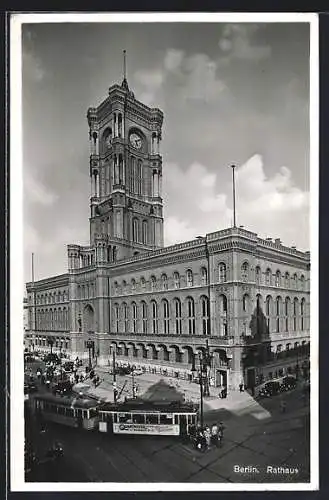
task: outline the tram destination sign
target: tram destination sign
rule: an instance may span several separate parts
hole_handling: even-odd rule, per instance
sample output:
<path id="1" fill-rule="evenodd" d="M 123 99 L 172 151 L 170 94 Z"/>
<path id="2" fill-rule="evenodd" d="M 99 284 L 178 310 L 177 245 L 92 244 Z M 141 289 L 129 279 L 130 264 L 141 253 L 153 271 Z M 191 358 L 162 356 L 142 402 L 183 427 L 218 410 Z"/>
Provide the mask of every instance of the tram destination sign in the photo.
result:
<path id="1" fill-rule="evenodd" d="M 113 432 L 117 434 L 137 434 L 160 435 L 179 435 L 179 425 L 161 424 L 145 424 L 123 423 L 113 423 Z"/>

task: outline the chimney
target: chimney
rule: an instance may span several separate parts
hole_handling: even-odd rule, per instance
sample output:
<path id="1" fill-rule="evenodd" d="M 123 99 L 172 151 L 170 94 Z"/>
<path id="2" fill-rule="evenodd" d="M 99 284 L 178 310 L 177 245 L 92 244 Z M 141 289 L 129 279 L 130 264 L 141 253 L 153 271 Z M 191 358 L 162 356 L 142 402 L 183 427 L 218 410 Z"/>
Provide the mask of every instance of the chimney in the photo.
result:
<path id="1" fill-rule="evenodd" d="M 275 244 L 277 245 L 281 245 L 281 243 L 282 243 L 280 238 L 276 238 L 275 240 Z"/>

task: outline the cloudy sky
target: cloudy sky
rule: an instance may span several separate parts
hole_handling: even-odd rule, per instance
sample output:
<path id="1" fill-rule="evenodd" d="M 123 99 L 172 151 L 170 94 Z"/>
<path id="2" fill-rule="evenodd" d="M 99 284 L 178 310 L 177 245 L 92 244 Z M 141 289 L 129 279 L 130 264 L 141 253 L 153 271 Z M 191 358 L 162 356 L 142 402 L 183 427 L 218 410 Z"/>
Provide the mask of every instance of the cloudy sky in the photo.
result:
<path id="1" fill-rule="evenodd" d="M 86 113 L 89 106 L 96 106 L 106 97 L 109 86 L 122 80 L 122 50 L 127 49 L 128 81 L 137 99 L 161 108 L 165 114 L 162 145 L 163 161 L 163 189 L 165 224 L 165 244 L 172 244 L 227 227 L 232 223 L 231 164 L 236 164 L 237 198 L 237 223 L 265 237 L 281 237 L 283 243 L 307 250 L 309 244 L 309 24 L 218 24 L 178 23 L 76 24 L 23 24 L 23 161 L 24 183 L 24 251 L 25 279 L 30 280 L 31 251 L 35 253 L 35 279 L 67 271 L 66 244 L 71 243 L 89 244 L 89 151 Z"/>

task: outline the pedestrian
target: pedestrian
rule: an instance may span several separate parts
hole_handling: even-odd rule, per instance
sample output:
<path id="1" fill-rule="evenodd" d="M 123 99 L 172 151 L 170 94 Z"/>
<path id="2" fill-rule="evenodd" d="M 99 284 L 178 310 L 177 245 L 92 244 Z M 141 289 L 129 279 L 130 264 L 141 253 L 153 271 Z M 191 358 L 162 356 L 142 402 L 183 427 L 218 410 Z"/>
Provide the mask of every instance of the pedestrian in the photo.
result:
<path id="1" fill-rule="evenodd" d="M 219 445 L 221 448 L 223 439 L 224 434 L 224 430 L 225 428 L 223 422 L 220 422 L 218 426 L 218 437 Z"/>
<path id="2" fill-rule="evenodd" d="M 242 392 L 244 391 L 244 384 L 242 380 L 239 385 L 239 391 Z"/>
<path id="3" fill-rule="evenodd" d="M 211 429 L 211 440 L 213 444 L 218 445 L 218 434 L 219 430 L 217 424 L 215 423 L 213 423 Z"/>
<path id="4" fill-rule="evenodd" d="M 211 431 L 209 426 L 206 426 L 205 431 L 204 429 L 204 434 L 206 441 L 207 449 L 210 449 L 211 441 Z"/>

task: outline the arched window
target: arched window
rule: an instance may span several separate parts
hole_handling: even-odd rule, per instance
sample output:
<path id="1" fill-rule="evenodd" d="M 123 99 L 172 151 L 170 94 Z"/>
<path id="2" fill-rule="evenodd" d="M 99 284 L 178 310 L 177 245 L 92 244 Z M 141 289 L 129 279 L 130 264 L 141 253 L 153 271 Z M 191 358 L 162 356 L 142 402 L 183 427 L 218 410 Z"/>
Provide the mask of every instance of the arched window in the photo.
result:
<path id="1" fill-rule="evenodd" d="M 122 115 L 120 112 L 118 115 L 118 137 L 121 138 L 122 136 Z"/>
<path id="2" fill-rule="evenodd" d="M 280 287 L 281 285 L 281 274 L 279 270 L 276 271 L 275 280 L 275 285 L 276 287 Z"/>
<path id="3" fill-rule="evenodd" d="M 219 310 L 220 330 L 220 336 L 225 337 L 223 336 L 227 336 L 227 297 L 223 294 L 219 296 Z"/>
<path id="4" fill-rule="evenodd" d="M 297 289 L 297 285 L 298 279 L 297 273 L 296 272 L 293 276 L 293 288 L 296 289 Z"/>
<path id="5" fill-rule="evenodd" d="M 147 322 L 148 324 L 147 317 L 148 313 L 147 309 L 147 305 L 145 301 L 143 301 L 142 304 L 142 331 L 145 335 L 146 334 L 148 329 L 147 328 Z"/>
<path id="6" fill-rule="evenodd" d="M 131 290 L 134 292 L 136 289 L 136 280 L 133 278 L 131 281 Z"/>
<path id="7" fill-rule="evenodd" d="M 130 190 L 131 192 L 135 192 L 135 163 L 136 161 L 134 157 L 131 157 L 130 160 L 130 171 L 129 182 Z"/>
<path id="8" fill-rule="evenodd" d="M 140 160 L 138 160 L 137 165 L 137 193 L 140 194 L 141 194 L 142 190 L 142 161 Z"/>
<path id="9" fill-rule="evenodd" d="M 226 264 L 224 263 L 220 263 L 219 266 L 219 281 L 220 283 L 225 282 L 227 281 L 227 277 Z"/>
<path id="10" fill-rule="evenodd" d="M 145 279 L 143 276 L 140 281 L 140 283 L 141 289 L 145 289 L 146 288 L 146 284 Z"/>
<path id="11" fill-rule="evenodd" d="M 255 269 L 255 279 L 256 285 L 260 285 L 261 283 L 261 269 L 258 265 Z"/>
<path id="12" fill-rule="evenodd" d="M 247 312 L 248 313 L 250 308 L 249 307 L 249 298 L 248 294 L 244 294 L 243 297 L 242 303 L 243 307 L 243 312 Z"/>
<path id="13" fill-rule="evenodd" d="M 116 280 L 114 283 L 114 294 L 117 295 L 118 293 L 118 283 Z"/>
<path id="14" fill-rule="evenodd" d="M 169 334 L 169 317 L 170 319 L 169 310 L 169 305 L 168 300 L 164 299 L 162 302 L 163 310 L 163 318 L 164 334 Z"/>
<path id="15" fill-rule="evenodd" d="M 195 333 L 195 306 L 193 298 L 189 297 L 188 297 L 187 301 L 188 325 L 188 333 L 192 335 L 196 334 Z"/>
<path id="16" fill-rule="evenodd" d="M 162 274 L 161 278 L 162 284 L 162 288 L 163 290 L 167 290 L 168 288 L 168 283 L 167 276 L 166 274 Z"/>
<path id="17" fill-rule="evenodd" d="M 148 227 L 147 221 L 144 220 L 142 224 L 142 242 L 145 244 L 147 244 L 148 240 L 148 236 L 147 225 Z"/>
<path id="18" fill-rule="evenodd" d="M 118 333 L 119 331 L 120 314 L 119 313 L 119 304 L 115 303 L 114 306 L 114 322 L 115 332 Z"/>
<path id="19" fill-rule="evenodd" d="M 158 332 L 158 307 L 156 301 L 152 300 L 154 301 L 151 301 L 152 320 L 152 332 L 153 334 L 157 334 Z"/>
<path id="20" fill-rule="evenodd" d="M 207 269 L 204 267 L 202 267 L 201 270 L 201 285 L 203 286 L 207 285 Z"/>
<path id="21" fill-rule="evenodd" d="M 245 282 L 247 282 L 249 279 L 249 266 L 248 262 L 244 262 L 241 267 L 241 280 Z"/>
<path id="22" fill-rule="evenodd" d="M 286 297 L 285 302 L 285 331 L 288 332 L 289 330 L 289 324 L 290 306 L 290 298 L 288 297 Z"/>
<path id="23" fill-rule="evenodd" d="M 123 309 L 124 328 L 124 332 L 127 333 L 128 331 L 128 307 L 127 303 L 123 303 L 122 307 Z"/>
<path id="24" fill-rule="evenodd" d="M 272 273 L 270 268 L 269 267 L 266 271 L 265 276 L 265 283 L 266 285 L 271 286 L 272 277 Z"/>
<path id="25" fill-rule="evenodd" d="M 133 240 L 134 242 L 138 242 L 139 240 L 139 222 L 137 218 L 134 218 L 133 221 Z"/>
<path id="26" fill-rule="evenodd" d="M 297 329 L 297 320 L 298 302 L 298 298 L 296 298 L 294 299 L 293 310 L 293 330 L 296 331 Z"/>
<path id="27" fill-rule="evenodd" d="M 193 285 L 193 274 L 191 270 L 189 270 L 191 269 L 187 270 L 186 275 L 187 283 L 187 287 L 192 287 Z"/>
<path id="28" fill-rule="evenodd" d="M 137 331 L 137 304 L 134 302 L 132 302 L 132 321 L 133 333 L 136 333 Z"/>
<path id="29" fill-rule="evenodd" d="M 152 291 L 156 289 L 156 280 L 155 276 L 151 276 L 151 289 Z"/>
<path id="30" fill-rule="evenodd" d="M 203 335 L 208 335 L 209 333 L 209 302 L 208 297 L 202 295 L 201 300 L 201 313 L 202 327 L 202 331 Z"/>
<path id="31" fill-rule="evenodd" d="M 305 301 L 304 297 L 301 301 L 300 309 L 301 313 L 301 329 L 303 332 L 304 328 L 304 323 L 305 307 Z"/>
<path id="32" fill-rule="evenodd" d="M 300 280 L 300 284 L 301 290 L 304 290 L 305 286 L 305 279 L 304 275 L 301 275 Z"/>
<path id="33" fill-rule="evenodd" d="M 290 277 L 289 272 L 286 272 L 285 275 L 285 287 L 288 288 L 290 287 Z"/>
<path id="34" fill-rule="evenodd" d="M 122 285 L 122 290 L 123 294 L 126 294 L 127 292 L 127 284 L 125 280 L 123 280 Z"/>
<path id="35" fill-rule="evenodd" d="M 175 321 L 175 333 L 177 334 L 181 334 L 182 332 L 182 327 L 181 308 L 181 303 L 180 299 L 176 298 L 174 300 Z"/>
<path id="36" fill-rule="evenodd" d="M 280 324 L 281 306 L 281 297 L 277 297 L 276 300 L 276 332 L 279 333 L 280 331 Z"/>
<path id="37" fill-rule="evenodd" d="M 267 296 L 266 299 L 266 308 L 267 326 L 269 331 L 270 329 L 270 319 L 272 311 L 271 312 L 272 306 L 272 298 L 271 296 Z"/>
<path id="38" fill-rule="evenodd" d="M 174 272 L 174 276 L 173 274 L 174 280 L 174 288 L 176 289 L 180 288 L 180 277 L 178 272 Z"/>

